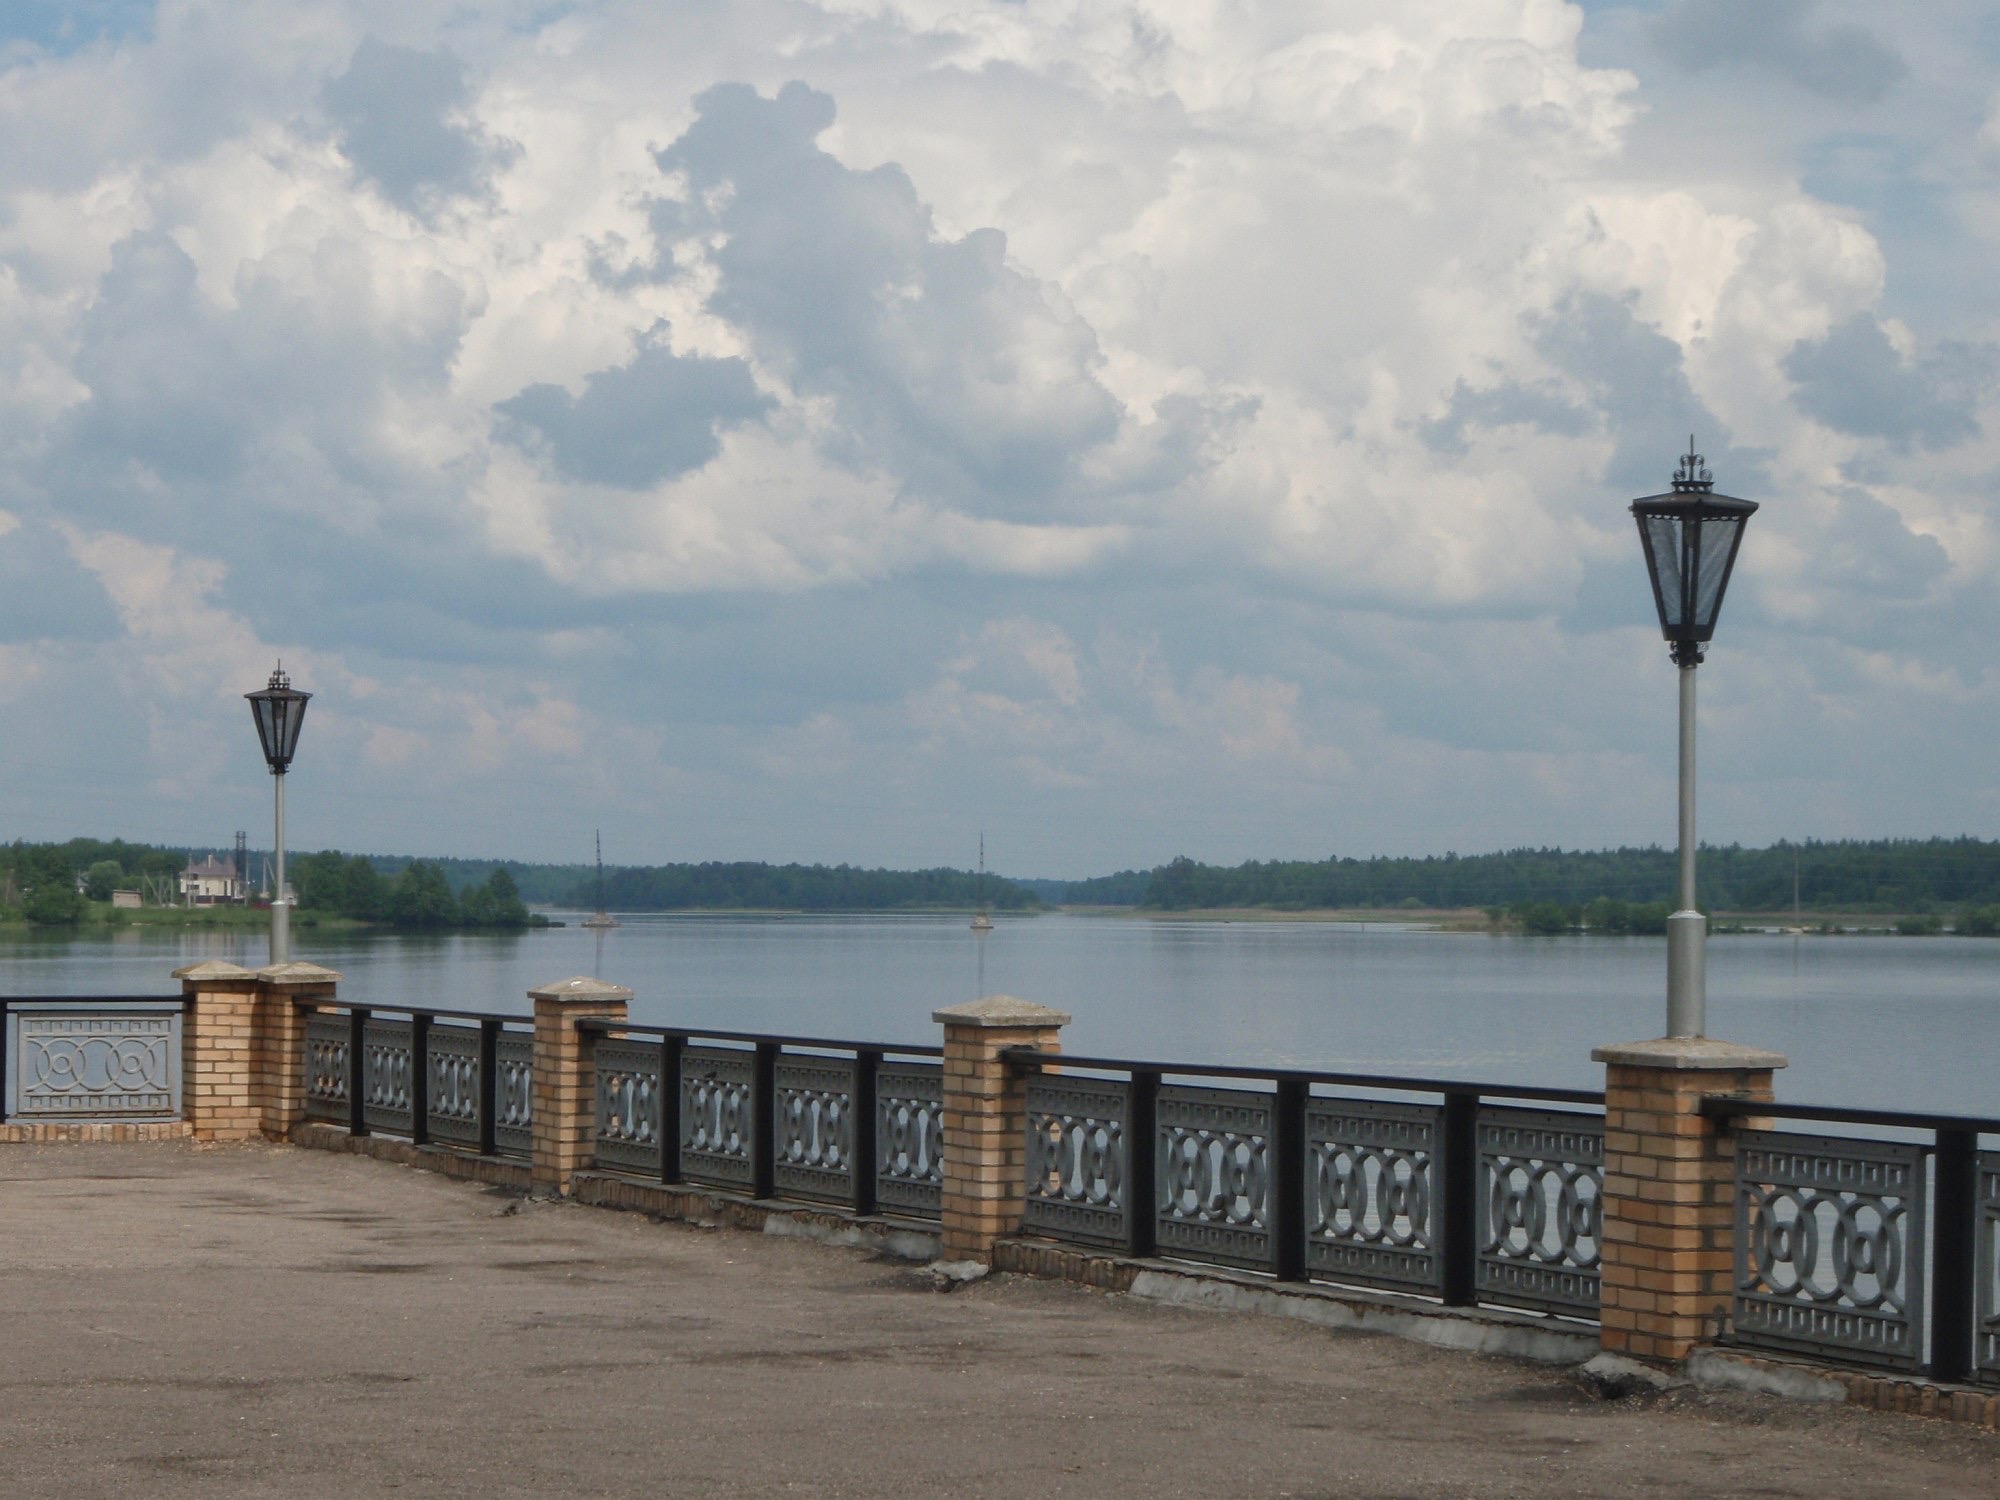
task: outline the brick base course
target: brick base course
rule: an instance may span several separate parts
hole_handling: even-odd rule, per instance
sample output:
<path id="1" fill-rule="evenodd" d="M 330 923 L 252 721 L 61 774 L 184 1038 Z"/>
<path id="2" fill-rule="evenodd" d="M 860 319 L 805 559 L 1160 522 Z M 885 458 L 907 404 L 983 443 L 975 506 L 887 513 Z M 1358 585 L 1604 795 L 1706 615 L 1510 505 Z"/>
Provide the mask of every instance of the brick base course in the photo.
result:
<path id="1" fill-rule="evenodd" d="M 294 1128 L 289 1135 L 290 1143 L 301 1147 L 353 1154 L 439 1173 L 457 1179 L 512 1188 L 524 1193 L 529 1190 L 531 1169 L 528 1162 L 485 1157 L 447 1147 L 415 1144 L 410 1141 L 372 1135 L 356 1137 L 341 1127 L 320 1123 L 305 1123 Z"/>
<path id="2" fill-rule="evenodd" d="M 195 1133 L 192 1123 L 184 1119 L 150 1122 L 14 1122 L 0 1125 L 0 1144 L 151 1142 L 190 1139 Z"/>

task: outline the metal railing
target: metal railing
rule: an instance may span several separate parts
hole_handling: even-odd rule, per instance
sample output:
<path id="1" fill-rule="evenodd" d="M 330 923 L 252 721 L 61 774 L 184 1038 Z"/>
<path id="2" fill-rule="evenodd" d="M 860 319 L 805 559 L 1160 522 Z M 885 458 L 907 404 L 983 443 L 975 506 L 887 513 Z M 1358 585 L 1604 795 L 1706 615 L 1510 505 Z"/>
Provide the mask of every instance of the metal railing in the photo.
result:
<path id="1" fill-rule="evenodd" d="M 1702 1107 L 1709 1117 L 1873 1127 L 1905 1137 L 1898 1140 L 1738 1127 L 1735 1190 L 1732 1342 L 1839 1361 L 1924 1371 L 1936 1380 L 2000 1384 L 2000 1152 L 1980 1150 L 1980 1137 L 2000 1137 L 2000 1119 L 1711 1098 Z"/>
<path id="2" fill-rule="evenodd" d="M 1159 1063 L 1047 1054 L 1025 1047 L 1004 1054 L 1026 1077 L 1026 1232 L 1143 1256 L 1159 1255 L 1267 1272 L 1282 1281 L 1316 1279 L 1434 1297 L 1448 1305 L 1488 1304 L 1589 1319 L 1598 1312 L 1604 1120 L 1602 1093 L 1372 1075 Z M 1212 1085 L 1266 1081 L 1267 1090 Z"/>
<path id="3" fill-rule="evenodd" d="M 304 1083 L 306 1118 L 341 1126 L 356 1135 L 380 1133 L 405 1137 L 419 1144 L 448 1144 L 490 1156 L 529 1157 L 532 1145 L 532 1019 L 444 1009 L 393 1007 L 390 1020 L 371 1007 L 330 1005 L 315 1000 L 305 1028 Z"/>
<path id="4" fill-rule="evenodd" d="M 601 1168 L 644 1174 L 665 1183 L 690 1182 L 743 1192 L 758 1198 L 784 1197 L 839 1205 L 858 1214 L 888 1213 L 927 1218 L 939 1216 L 942 1190 L 942 1066 L 940 1049 L 734 1032 L 650 1027 L 598 1019 L 580 1024 L 596 1036 L 596 1161 Z"/>
<path id="5" fill-rule="evenodd" d="M 12 1122 L 128 1122 L 179 1118 L 182 1111 L 182 1031 L 185 1002 L 181 995 L 145 996 L 23 996 L 0 999 L 0 1119 Z"/>

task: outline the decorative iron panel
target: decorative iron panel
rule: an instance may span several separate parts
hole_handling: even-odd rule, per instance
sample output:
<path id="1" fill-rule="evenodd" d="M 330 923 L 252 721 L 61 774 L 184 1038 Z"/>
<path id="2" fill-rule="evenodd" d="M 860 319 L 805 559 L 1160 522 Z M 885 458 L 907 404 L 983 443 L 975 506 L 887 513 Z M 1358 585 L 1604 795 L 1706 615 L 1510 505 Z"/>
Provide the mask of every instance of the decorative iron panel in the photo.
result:
<path id="1" fill-rule="evenodd" d="M 1160 1088 L 1156 1100 L 1157 1240 L 1162 1252 L 1179 1252 L 1198 1259 L 1262 1269 L 1275 1264 L 1270 1185 L 1270 1139 L 1274 1110 L 1273 1096 L 1245 1091 L 1168 1085 Z"/>
<path id="2" fill-rule="evenodd" d="M 1390 1289 L 1435 1293 L 1443 1288 L 1435 1215 L 1437 1145 L 1443 1112 L 1435 1106 L 1351 1100 L 1313 1100 L 1307 1109 L 1307 1263 L 1309 1270 L 1335 1280 Z"/>
<path id="3" fill-rule="evenodd" d="M 942 1179 L 942 1068 L 935 1064 L 881 1064 L 877 1073 L 877 1200 L 882 1206 L 934 1216 L 940 1212 Z"/>
<path id="4" fill-rule="evenodd" d="M 1026 1093 L 1026 1194 L 1024 1224 L 1028 1230 L 1064 1239 L 1110 1245 L 1127 1244 L 1129 1204 L 1124 1189 L 1129 1176 L 1125 1123 L 1129 1112 L 1129 1084 L 1042 1074 L 1030 1079 Z"/>
<path id="5" fill-rule="evenodd" d="M 105 1007 L 17 1004 L 7 1014 L 9 1068 L 4 1091 L 4 1116 L 21 1120 L 107 1120 L 177 1116 L 181 1109 L 181 1005 Z"/>
<path id="6" fill-rule="evenodd" d="M 531 1156 L 533 1143 L 533 1036 L 520 1032 L 503 1032 L 496 1041 L 495 1127 L 494 1134 L 496 1154 L 524 1157 Z"/>
<path id="7" fill-rule="evenodd" d="M 429 1027 L 426 1058 L 428 1129 L 433 1142 L 449 1142 L 477 1148 L 480 1140 L 479 1116 L 480 1080 L 479 1052 L 480 1034 L 477 1028 L 434 1023 Z"/>
<path id="8" fill-rule="evenodd" d="M 1482 1106 L 1478 1114 L 1479 1188 L 1483 1204 L 1476 1282 L 1479 1299 L 1489 1303 L 1594 1318 L 1599 1308 L 1603 1118 L 1572 1113 Z"/>
<path id="9" fill-rule="evenodd" d="M 369 1019 L 363 1025 L 363 1097 L 364 1121 L 369 1127 L 407 1135 L 412 1132 L 412 1026 L 407 1022 L 386 1022 Z"/>
<path id="10" fill-rule="evenodd" d="M 346 1015 L 314 1013 L 307 1019 L 305 1057 L 305 1085 L 307 1117 L 345 1126 L 350 1122 L 348 1094 L 350 1025 Z"/>
<path id="11" fill-rule="evenodd" d="M 688 1179 L 749 1188 L 754 1182 L 752 1155 L 754 1058 L 747 1051 L 691 1046 L 683 1049 L 681 1071 L 682 1109 L 681 1170 Z"/>
<path id="12" fill-rule="evenodd" d="M 627 1041 L 599 1041 L 595 1051 L 596 1095 L 596 1162 L 601 1166 L 617 1166 L 657 1173 L 660 1164 L 661 1052 L 659 1045 Z"/>
<path id="13" fill-rule="evenodd" d="M 774 1186 L 783 1194 L 832 1201 L 850 1200 L 853 1192 L 853 1132 L 852 1115 L 855 1066 L 852 1061 L 818 1058 L 781 1058 L 775 1063 L 773 1108 L 775 1133 Z"/>
<path id="14" fill-rule="evenodd" d="M 1977 1380 L 2000 1383 L 2000 1153 L 1982 1153 L 1978 1159 L 1977 1228 L 1977 1321 L 1974 1356 Z"/>
<path id="15" fill-rule="evenodd" d="M 1924 1149 L 1915 1145 L 1745 1130 L 1738 1137 L 1736 1180 L 1734 1338 L 1740 1343 L 1907 1368 L 1922 1364 L 1926 1225 Z"/>

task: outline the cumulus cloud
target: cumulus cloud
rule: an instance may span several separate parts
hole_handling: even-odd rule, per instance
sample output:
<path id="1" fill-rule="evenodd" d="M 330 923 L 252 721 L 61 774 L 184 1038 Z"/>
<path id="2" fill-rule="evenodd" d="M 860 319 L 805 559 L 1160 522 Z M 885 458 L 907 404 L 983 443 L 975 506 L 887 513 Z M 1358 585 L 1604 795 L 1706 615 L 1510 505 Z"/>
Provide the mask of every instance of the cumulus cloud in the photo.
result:
<path id="1" fill-rule="evenodd" d="M 502 806 L 522 848 L 579 818 L 548 777 L 693 853 L 946 858 L 933 825 L 986 802 L 1048 831 L 1045 870 L 1147 860 L 1158 807 L 1184 809 L 1191 853 L 1265 854 L 1334 824 L 1387 848 L 1618 837 L 1653 740 L 1634 675 L 1658 664 L 1624 501 L 1660 488 L 1690 430 L 1729 490 L 1763 500 L 1719 648 L 1801 723 L 1876 723 L 1859 694 L 1913 704 L 1949 659 L 1963 726 L 1992 711 L 1967 655 L 2000 554 L 1991 508 L 1994 312 L 1949 302 L 1920 265 L 1990 259 L 1986 218 L 1934 214 L 1917 271 L 1882 225 L 1904 199 L 1820 187 L 1857 138 L 1828 101 L 1870 101 L 1868 159 L 1979 201 L 1939 119 L 1983 117 L 1991 79 L 1939 72 L 1972 24 L 1955 0 L 1902 20 L 1893 48 L 1853 3 L 1673 4 L 1651 25 L 1553 0 L 1361 0 L 1338 7 L 964 7 L 748 0 L 724 13 L 598 4 L 494 9 L 248 0 L 229 12 L 177 4 L 19 21 L 0 60 L 0 507 L 0 689 L 54 718 L 94 672 L 115 671 L 158 726 L 105 776 L 234 827 L 233 775 L 184 763 L 280 647 L 325 693 L 320 743 L 375 843 L 408 841 L 398 808 L 421 804 L 443 844 L 477 842 Z M 1748 819 L 1817 828 L 1796 777 L 1770 803 L 1716 791 Z M 1749 90 L 1722 68 L 1770 69 L 1798 87 Z"/>

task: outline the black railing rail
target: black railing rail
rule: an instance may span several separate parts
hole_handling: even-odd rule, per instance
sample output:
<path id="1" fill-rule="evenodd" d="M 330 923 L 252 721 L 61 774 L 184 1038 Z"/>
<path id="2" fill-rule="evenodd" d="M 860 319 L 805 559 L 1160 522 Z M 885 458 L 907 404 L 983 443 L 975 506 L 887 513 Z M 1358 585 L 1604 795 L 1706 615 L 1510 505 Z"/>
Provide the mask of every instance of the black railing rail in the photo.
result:
<path id="1" fill-rule="evenodd" d="M 1775 1102 L 1735 1096 L 1715 1096 L 1702 1101 L 1703 1115 L 1730 1122 L 1746 1119 L 1865 1127 L 1931 1137 L 1905 1148 L 1931 1161 L 1929 1223 L 1919 1211 L 1914 1224 L 1905 1227 L 1903 1244 L 1917 1243 L 1917 1275 L 1927 1270 L 1928 1303 L 1919 1309 L 1928 1320 L 1928 1374 L 1940 1381 L 2000 1380 L 2000 1309 L 1992 1305 L 2000 1247 L 2000 1206 L 1986 1186 L 2000 1171 L 2000 1162 L 1989 1153 L 1982 1161 L 1980 1137 L 2000 1137 L 2000 1117 Z M 1750 1287 L 1762 1268 L 1746 1246 L 1738 1244 L 1738 1294 Z M 1785 1138 L 1781 1131 L 1756 1138 L 1766 1144 Z M 1929 1266 L 1922 1265 L 1923 1236 L 1929 1239 Z M 1920 1338 L 1905 1362 L 1914 1363 L 1921 1353 Z M 1740 1169 L 1738 1194 L 1746 1192 Z"/>
<path id="2" fill-rule="evenodd" d="M 1079 1069 L 1102 1072 L 1144 1072 L 1159 1075 L 1313 1084 L 1427 1094 L 1464 1094 L 1485 1098 L 1526 1100 L 1541 1103 L 1604 1106 L 1604 1092 L 1548 1087 L 1253 1065 L 1195 1064 L 1095 1057 L 1065 1052 L 1046 1052 L 1028 1046 L 1008 1049 L 1001 1055 L 1014 1067 L 1035 1070 L 1046 1065 L 1066 1071 Z"/>
<path id="3" fill-rule="evenodd" d="M 941 1047 L 694 1027 L 669 1027 L 590 1017 L 578 1027 L 599 1038 L 597 1152 L 599 1167 L 642 1172 L 670 1185 L 693 1181 L 766 1199 L 781 1196 L 836 1203 L 859 1215 L 893 1212 L 935 1218 L 941 1193 Z"/>
<path id="4" fill-rule="evenodd" d="M 405 1136 L 418 1145 L 454 1145 L 484 1155 L 527 1156 L 531 1093 L 526 1056 L 502 1056 L 503 1040 L 519 1051 L 531 1042 L 533 1016 L 450 1008 L 333 1000 L 305 995 L 294 1000 L 298 1008 L 313 1012 L 318 1025 L 308 1029 L 304 1060 L 308 1115 L 363 1137 L 376 1131 Z M 320 1066 L 323 1047 L 339 1060 L 330 1070 Z"/>
<path id="5" fill-rule="evenodd" d="M 1586 1318 L 1595 1314 L 1603 1101 L 1598 1091 L 1289 1067 L 1142 1061 L 1020 1047 L 1002 1055 L 1030 1084 L 1026 1230 L 1112 1246 L 1137 1257 L 1159 1254 L 1261 1270 L 1280 1280 L 1318 1279 L 1426 1295 L 1453 1307 L 1488 1303 Z M 1270 1091 L 1188 1088 L 1174 1079 L 1267 1084 Z M 1394 1102 L 1314 1089 L 1427 1096 L 1437 1103 Z"/>
<path id="6" fill-rule="evenodd" d="M 782 1034 L 699 1027 L 674 1027 L 636 1024 L 597 1016 L 577 1022 L 578 1029 L 596 1034 L 719 1042 L 749 1046 L 769 1045 L 788 1050 L 806 1050 L 831 1053 L 872 1053 L 878 1055 L 941 1058 L 942 1046 L 806 1037 Z"/>

